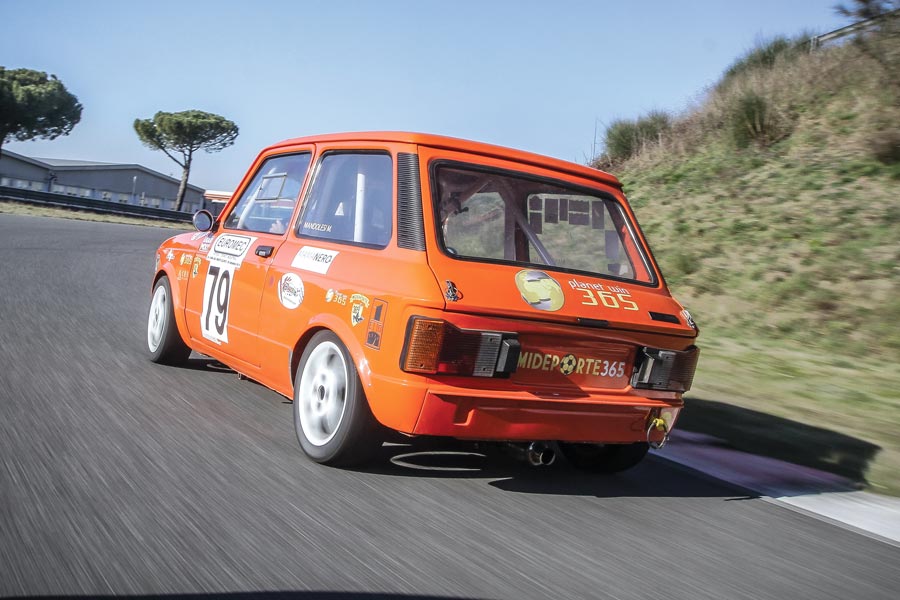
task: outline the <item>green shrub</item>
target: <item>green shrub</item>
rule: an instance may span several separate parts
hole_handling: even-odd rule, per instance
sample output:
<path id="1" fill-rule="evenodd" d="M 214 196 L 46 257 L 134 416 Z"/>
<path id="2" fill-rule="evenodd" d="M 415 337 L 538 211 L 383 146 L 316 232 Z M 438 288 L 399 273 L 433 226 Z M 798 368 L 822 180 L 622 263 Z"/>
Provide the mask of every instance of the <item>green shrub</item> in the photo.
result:
<path id="1" fill-rule="evenodd" d="M 752 142 L 762 137 L 765 133 L 766 124 L 768 115 L 768 105 L 764 98 L 754 92 L 747 92 L 738 97 L 737 101 L 731 110 L 730 119 L 732 139 L 739 148 L 745 148 Z"/>
<path id="2" fill-rule="evenodd" d="M 637 125 L 635 121 L 629 120 L 618 120 L 610 124 L 605 133 L 604 142 L 606 153 L 610 160 L 614 162 L 620 162 L 629 158 L 634 155 L 638 146 L 637 135 Z"/>
<path id="3" fill-rule="evenodd" d="M 697 259 L 689 253 L 683 252 L 674 255 L 672 265 L 675 271 L 680 274 L 687 275 L 694 273 L 699 269 L 699 265 Z"/>
<path id="4" fill-rule="evenodd" d="M 761 95 L 753 91 L 748 90 L 732 97 L 731 105 L 728 109 L 728 120 L 729 130 L 733 143 L 739 148 L 746 148 L 752 143 L 767 145 L 783 137 L 787 133 L 785 125 L 780 121 L 767 100 Z"/>
<path id="5" fill-rule="evenodd" d="M 721 85 L 729 81 L 737 75 L 759 69 L 769 69 L 773 67 L 779 57 L 791 58 L 800 54 L 805 50 L 805 44 L 810 35 L 803 33 L 792 39 L 784 36 L 778 36 L 768 41 L 759 42 L 756 46 L 739 58 L 726 70 L 720 83 Z"/>
<path id="6" fill-rule="evenodd" d="M 877 132 L 873 134 L 869 142 L 870 147 L 873 155 L 878 161 L 886 165 L 890 165 L 900 163 L 900 129 L 888 129 Z"/>
<path id="7" fill-rule="evenodd" d="M 661 111 L 652 111 L 646 115 L 636 120 L 623 119 L 614 121 L 606 130 L 604 140 L 606 154 L 612 162 L 620 162 L 636 156 L 646 144 L 657 142 L 662 134 L 668 131 L 671 127 L 671 118 L 668 113 Z"/>

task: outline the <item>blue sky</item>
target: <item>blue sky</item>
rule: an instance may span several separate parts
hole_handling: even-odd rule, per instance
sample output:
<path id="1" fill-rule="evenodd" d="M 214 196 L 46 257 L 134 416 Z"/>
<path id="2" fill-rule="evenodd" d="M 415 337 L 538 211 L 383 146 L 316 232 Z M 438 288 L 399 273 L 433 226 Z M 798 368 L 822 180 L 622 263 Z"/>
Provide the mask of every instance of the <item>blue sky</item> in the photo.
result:
<path id="1" fill-rule="evenodd" d="M 178 177 L 181 169 L 161 153 L 142 147 L 132 128 L 134 118 L 149 118 L 157 111 L 206 110 L 234 120 L 242 132 L 231 149 L 196 156 L 190 182 L 208 189 L 232 190 L 260 149 L 282 139 L 333 131 L 410 130 L 475 139 L 584 163 L 591 154 L 596 120 L 600 128 L 617 118 L 634 118 L 652 109 L 683 112 L 740 55 L 761 39 L 808 30 L 823 33 L 848 23 L 833 10 L 836 0 L 674 1 L 377 1 L 122 1 L 0 0 L 0 66 L 36 69 L 57 75 L 85 106 L 82 119 L 69 136 L 50 141 L 13 142 L 3 147 L 25 155 L 141 164 Z"/>

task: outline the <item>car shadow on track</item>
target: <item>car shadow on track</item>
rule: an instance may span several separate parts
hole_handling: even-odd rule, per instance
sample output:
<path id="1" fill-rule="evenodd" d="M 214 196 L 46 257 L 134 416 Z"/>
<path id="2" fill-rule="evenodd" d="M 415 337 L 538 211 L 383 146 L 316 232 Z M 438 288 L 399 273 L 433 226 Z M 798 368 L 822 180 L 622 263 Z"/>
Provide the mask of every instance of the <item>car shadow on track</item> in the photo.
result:
<path id="1" fill-rule="evenodd" d="M 380 475 L 404 478 L 488 479 L 488 485 L 503 491 L 517 493 L 607 498 L 626 497 L 714 497 L 732 500 L 758 498 L 735 487 L 712 479 L 697 472 L 651 455 L 635 468 L 619 474 L 595 474 L 576 469 L 559 456 L 553 465 L 533 467 L 501 445 L 487 445 L 442 438 L 414 438 L 402 442 L 386 443 L 369 466 L 358 471 Z"/>
<path id="2" fill-rule="evenodd" d="M 224 373 L 235 373 L 235 371 L 229 367 L 215 359 L 194 352 L 187 361 L 178 365 L 179 369 L 219 372 Z"/>
<path id="3" fill-rule="evenodd" d="M 679 418 L 678 430 L 704 434 L 716 438 L 723 447 L 780 460 L 841 476 L 850 480 L 858 489 L 866 484 L 866 472 L 881 448 L 874 444 L 836 431 L 721 402 L 687 396 L 685 400 L 685 409 Z M 811 416 L 810 420 L 814 422 L 816 417 Z M 842 489 L 832 491 L 848 491 Z"/>
<path id="4" fill-rule="evenodd" d="M 506 445 L 468 442 L 451 438 L 409 437 L 399 434 L 389 434 L 389 440 L 364 468 L 352 469 L 362 472 L 394 477 L 415 478 L 477 479 L 488 480 L 491 486 L 508 492 L 612 498 L 617 497 L 720 497 L 733 500 L 755 498 L 759 495 L 746 495 L 743 490 L 651 455 L 635 468 L 619 474 L 595 474 L 576 469 L 559 456 L 553 465 L 532 467 Z M 214 359 L 195 353 L 184 368 L 234 374 L 232 369 Z M 250 383 L 261 385 L 249 378 Z"/>

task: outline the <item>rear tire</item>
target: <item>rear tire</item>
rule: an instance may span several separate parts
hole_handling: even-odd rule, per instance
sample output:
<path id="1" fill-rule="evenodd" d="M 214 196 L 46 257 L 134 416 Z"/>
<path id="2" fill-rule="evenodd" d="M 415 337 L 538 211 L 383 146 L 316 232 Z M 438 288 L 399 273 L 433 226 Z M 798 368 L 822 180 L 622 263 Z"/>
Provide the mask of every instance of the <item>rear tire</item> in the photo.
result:
<path id="1" fill-rule="evenodd" d="M 149 311 L 147 331 L 147 347 L 150 360 L 155 363 L 171 365 L 178 365 L 186 362 L 191 350 L 184 342 L 179 332 L 175 321 L 171 290 L 167 276 L 163 276 L 157 282 L 154 288 Z"/>
<path id="2" fill-rule="evenodd" d="M 351 356 L 338 337 L 330 331 L 320 331 L 314 335 L 304 350 L 295 376 L 293 408 L 295 431 L 301 447 L 308 457 L 318 463 L 333 466 L 354 466 L 370 461 L 381 444 L 379 437 L 380 427 L 371 412 Z"/>
<path id="3" fill-rule="evenodd" d="M 627 444 L 587 444 L 559 442 L 560 451 L 567 460 L 574 466 L 580 469 L 596 473 L 618 473 L 634 467 L 642 461 L 649 449 L 649 444 L 642 442 Z"/>

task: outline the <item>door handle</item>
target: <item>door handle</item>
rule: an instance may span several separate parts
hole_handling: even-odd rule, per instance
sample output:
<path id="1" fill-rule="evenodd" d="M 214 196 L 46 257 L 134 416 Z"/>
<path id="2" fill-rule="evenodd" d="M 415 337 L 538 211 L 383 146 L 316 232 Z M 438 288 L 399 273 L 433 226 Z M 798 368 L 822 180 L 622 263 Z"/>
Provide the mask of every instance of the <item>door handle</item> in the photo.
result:
<path id="1" fill-rule="evenodd" d="M 255 250 L 255 254 L 263 258 L 267 258 L 271 256 L 274 252 L 274 246 L 259 245 Z"/>

